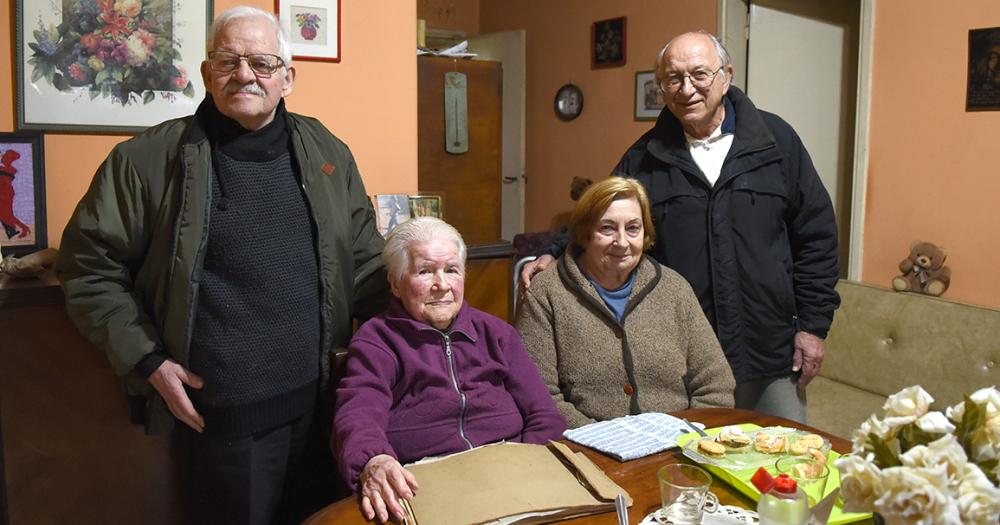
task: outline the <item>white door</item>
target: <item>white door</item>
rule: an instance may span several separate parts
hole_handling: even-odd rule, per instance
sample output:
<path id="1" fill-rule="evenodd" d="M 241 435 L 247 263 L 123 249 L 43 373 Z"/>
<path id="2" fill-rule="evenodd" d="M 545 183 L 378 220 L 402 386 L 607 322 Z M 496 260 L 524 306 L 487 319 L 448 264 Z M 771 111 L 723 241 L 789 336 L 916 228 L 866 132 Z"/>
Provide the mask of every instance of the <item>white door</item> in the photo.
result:
<path id="1" fill-rule="evenodd" d="M 790 123 L 800 136 L 834 204 L 838 222 L 842 276 L 846 275 L 850 234 L 852 173 L 854 168 L 854 156 L 860 10 L 860 0 L 751 0 L 749 10 L 746 92 L 757 107 L 777 114 Z"/>
<path id="2" fill-rule="evenodd" d="M 524 232 L 524 203 L 525 131 L 525 30 L 514 30 L 476 36 L 469 39 L 469 51 L 478 54 L 477 58 L 501 62 L 503 75 L 502 86 L 502 148 L 501 237 L 511 242 L 515 234 Z"/>

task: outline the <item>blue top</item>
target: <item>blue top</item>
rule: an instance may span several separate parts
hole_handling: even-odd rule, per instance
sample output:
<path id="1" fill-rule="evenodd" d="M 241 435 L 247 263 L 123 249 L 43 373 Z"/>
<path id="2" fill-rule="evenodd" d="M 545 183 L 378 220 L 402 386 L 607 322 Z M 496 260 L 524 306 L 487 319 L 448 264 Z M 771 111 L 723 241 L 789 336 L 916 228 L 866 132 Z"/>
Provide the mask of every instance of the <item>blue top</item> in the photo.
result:
<path id="1" fill-rule="evenodd" d="M 624 315 L 626 306 L 636 277 L 637 272 L 633 270 L 629 278 L 623 286 L 616 290 L 608 290 L 589 277 L 587 277 L 592 284 L 599 295 L 614 315 L 617 320 L 621 322 Z"/>

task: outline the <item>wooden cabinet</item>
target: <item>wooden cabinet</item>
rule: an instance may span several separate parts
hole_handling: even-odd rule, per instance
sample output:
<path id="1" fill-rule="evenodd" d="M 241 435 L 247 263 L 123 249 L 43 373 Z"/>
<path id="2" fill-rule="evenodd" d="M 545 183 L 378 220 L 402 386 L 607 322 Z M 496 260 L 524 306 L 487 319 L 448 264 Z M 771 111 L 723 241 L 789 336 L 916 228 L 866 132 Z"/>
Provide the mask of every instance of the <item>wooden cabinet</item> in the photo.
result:
<path id="1" fill-rule="evenodd" d="M 129 405 L 118 380 L 104 355 L 79 334 L 64 311 L 60 289 L 50 274 L 44 281 L 33 280 L 10 285 L 0 277 L 0 471 L 6 481 L 7 512 L 10 525 L 143 523 L 168 525 L 181 522 L 173 469 L 171 441 L 165 437 L 144 435 L 143 427 L 129 423 Z"/>
<path id="2" fill-rule="evenodd" d="M 510 272 L 512 252 L 510 244 L 501 240 L 501 176 L 502 72 L 500 63 L 438 57 L 418 57 L 418 186 L 420 191 L 444 194 L 444 219 L 459 230 L 469 248 L 465 294 L 468 304 L 507 320 L 510 300 Z M 446 131 L 444 103 L 445 74 L 454 71 L 465 73 L 467 81 L 467 107 L 468 151 L 461 154 L 450 154 L 445 149 Z"/>

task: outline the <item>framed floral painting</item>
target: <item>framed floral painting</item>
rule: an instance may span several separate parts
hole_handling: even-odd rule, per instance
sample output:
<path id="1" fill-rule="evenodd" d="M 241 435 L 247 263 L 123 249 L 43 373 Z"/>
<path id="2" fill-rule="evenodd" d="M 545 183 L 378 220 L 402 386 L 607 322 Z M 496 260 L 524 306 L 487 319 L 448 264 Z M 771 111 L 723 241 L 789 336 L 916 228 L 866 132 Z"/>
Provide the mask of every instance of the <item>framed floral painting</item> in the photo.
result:
<path id="1" fill-rule="evenodd" d="M 340 0 L 275 0 L 275 10 L 281 22 L 288 31 L 291 39 L 293 59 L 337 62 L 341 61 L 340 46 Z"/>
<path id="2" fill-rule="evenodd" d="M 205 94 L 199 70 L 205 51 L 206 32 L 212 17 L 212 0 L 17 0 L 15 14 L 17 93 L 17 124 L 19 129 L 101 132 L 135 132 L 168 119 L 193 114 Z"/>
<path id="3" fill-rule="evenodd" d="M 43 136 L 39 133 L 0 133 L 0 244 L 4 254 L 11 254 L 21 256 L 47 247 L 47 232 L 45 206 Z"/>

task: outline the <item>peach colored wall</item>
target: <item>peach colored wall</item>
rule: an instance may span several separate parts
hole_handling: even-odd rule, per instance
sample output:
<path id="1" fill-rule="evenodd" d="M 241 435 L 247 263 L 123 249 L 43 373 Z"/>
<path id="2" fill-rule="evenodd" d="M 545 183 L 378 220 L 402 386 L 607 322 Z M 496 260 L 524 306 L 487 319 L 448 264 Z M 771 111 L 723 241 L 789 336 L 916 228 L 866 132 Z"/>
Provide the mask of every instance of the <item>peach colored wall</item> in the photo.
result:
<path id="1" fill-rule="evenodd" d="M 884 0 L 876 1 L 870 149 L 862 277 L 865 282 L 888 287 L 912 241 L 929 241 L 946 247 L 953 278 L 952 286 L 945 294 L 946 298 L 1000 307 L 1000 240 L 997 210 L 1000 199 L 1000 173 L 993 158 L 1000 144 L 1000 112 L 964 112 L 969 29 L 1000 26 L 1000 4 L 994 0 L 968 0 L 958 9 L 948 9 L 931 0 Z"/>
<path id="2" fill-rule="evenodd" d="M 417 10 L 417 18 L 425 20 L 427 28 L 463 31 L 468 36 L 473 36 L 479 34 L 480 14 L 480 0 L 416 0 Z"/>
<path id="3" fill-rule="evenodd" d="M 289 110 L 317 117 L 351 147 L 369 193 L 415 193 L 417 156 L 416 63 L 414 57 L 416 12 L 414 4 L 397 0 L 341 1 L 342 61 L 338 63 L 296 61 L 297 83 L 287 102 Z M 96 169 L 113 146 L 130 136 L 124 135 L 51 134 L 45 134 L 46 197 L 49 245 L 57 248 L 64 227 L 75 205 L 86 189 Z M 6 38 L 0 39 L 0 69 L 10 81 L 0 83 L 0 131 L 12 131 L 15 126 L 12 11 L 10 0 L 4 0 L 0 16 L 0 27 L 6 28 Z M 272 11 L 274 2 L 261 0 L 215 0 L 217 13 L 241 3 Z"/>
<path id="4" fill-rule="evenodd" d="M 525 207 L 526 231 L 548 230 L 555 215 L 570 209 L 569 186 L 574 174 L 598 180 L 608 175 L 626 148 L 652 126 L 653 122 L 634 122 L 633 117 L 635 71 L 652 69 L 657 52 L 671 36 L 685 31 L 703 29 L 714 32 L 716 25 L 716 3 L 695 0 L 660 1 L 646 0 L 623 0 L 612 2 L 601 0 L 480 0 L 480 33 L 518 29 L 527 29 L 526 172 L 527 179 Z M 590 53 L 591 25 L 594 21 L 626 15 L 626 66 L 592 71 Z M 559 121 L 553 110 L 553 100 L 557 89 L 568 81 L 580 86 L 584 94 L 584 110 L 578 118 L 569 122 Z"/>

